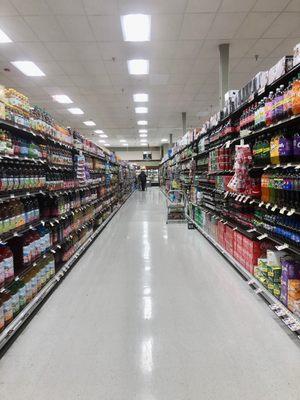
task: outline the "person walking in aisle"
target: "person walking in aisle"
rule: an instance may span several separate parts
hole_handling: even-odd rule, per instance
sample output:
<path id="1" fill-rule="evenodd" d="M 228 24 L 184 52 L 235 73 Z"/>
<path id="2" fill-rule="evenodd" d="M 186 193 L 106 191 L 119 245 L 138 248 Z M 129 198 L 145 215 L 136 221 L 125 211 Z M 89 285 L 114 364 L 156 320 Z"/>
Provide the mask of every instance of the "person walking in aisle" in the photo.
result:
<path id="1" fill-rule="evenodd" d="M 139 180 L 142 188 L 142 191 L 145 191 L 146 186 L 147 176 L 145 172 L 143 171 L 142 170 L 139 176 Z"/>

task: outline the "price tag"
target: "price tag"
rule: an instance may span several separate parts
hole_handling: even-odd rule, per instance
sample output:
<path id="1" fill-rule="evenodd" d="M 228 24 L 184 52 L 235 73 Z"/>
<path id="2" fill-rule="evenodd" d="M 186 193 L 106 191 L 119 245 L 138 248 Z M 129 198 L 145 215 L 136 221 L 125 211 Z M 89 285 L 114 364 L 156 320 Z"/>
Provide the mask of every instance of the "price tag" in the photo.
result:
<path id="1" fill-rule="evenodd" d="M 278 317 L 282 317 L 282 316 L 286 315 L 286 311 L 284 309 L 280 308 L 279 308 L 273 312 L 275 312 L 275 313 Z"/>
<path id="2" fill-rule="evenodd" d="M 254 284 L 256 282 L 252 279 L 247 282 L 249 286 Z"/>
<path id="3" fill-rule="evenodd" d="M 261 201 L 258 206 L 259 207 L 261 208 L 264 204 L 264 203 L 265 202 Z"/>
<path id="4" fill-rule="evenodd" d="M 234 230 L 232 231 L 235 231 L 239 228 L 236 227 L 232 229 Z"/>
<path id="5" fill-rule="evenodd" d="M 285 165 L 284 168 L 285 169 L 291 167 L 292 165 L 293 164 L 289 163 Z"/>
<path id="6" fill-rule="evenodd" d="M 279 210 L 280 214 L 284 214 L 285 210 L 286 212 L 286 207 L 282 207 L 284 208 L 281 208 L 280 212 Z"/>
<path id="7" fill-rule="evenodd" d="M 292 318 L 288 316 L 287 316 L 281 320 L 285 323 L 283 324 L 289 325 L 295 323 L 295 320 Z"/>
<path id="8" fill-rule="evenodd" d="M 58 276 L 56 276 L 55 279 L 58 283 L 60 281 L 60 277 Z"/>
<path id="9" fill-rule="evenodd" d="M 236 196 L 235 201 L 239 201 L 241 195 L 237 195 L 237 198 Z"/>
<path id="10" fill-rule="evenodd" d="M 289 245 L 285 243 L 282 245 L 277 245 L 275 246 L 277 250 L 281 251 L 282 250 L 290 248 L 289 247 Z"/>
<path id="11" fill-rule="evenodd" d="M 270 165 L 269 164 L 263 168 L 264 171 L 270 168 Z"/>
<path id="12" fill-rule="evenodd" d="M 264 291 L 260 288 L 259 288 L 255 290 L 255 293 L 258 294 L 262 293 Z"/>
<path id="13" fill-rule="evenodd" d="M 225 225 L 229 224 L 225 221 L 224 224 Z"/>
<path id="14" fill-rule="evenodd" d="M 251 198 L 248 196 L 246 196 L 243 202 L 244 203 L 245 203 Z"/>
<path id="15" fill-rule="evenodd" d="M 295 209 L 291 209 L 287 214 L 287 216 L 290 216 L 294 214 L 296 210 Z"/>
<path id="16" fill-rule="evenodd" d="M 10 198 L 15 198 L 15 195 L 14 194 L 10 194 Z"/>
<path id="17" fill-rule="evenodd" d="M 225 144 L 225 148 L 228 149 L 230 147 L 231 143 L 230 139 L 229 142 L 228 140 Z"/>
<path id="18" fill-rule="evenodd" d="M 239 200 L 239 202 L 242 202 L 245 197 L 245 195 L 242 195 Z"/>
<path id="19" fill-rule="evenodd" d="M 271 210 L 273 212 L 277 209 L 277 205 L 274 205 Z"/>
<path id="20" fill-rule="evenodd" d="M 59 220 L 57 219 L 54 220 L 56 221 L 54 222 L 59 223 Z"/>
<path id="21" fill-rule="evenodd" d="M 257 237 L 258 240 L 262 240 L 268 237 L 268 235 L 267 234 L 263 234 Z"/>
<path id="22" fill-rule="evenodd" d="M 57 248 L 61 249 L 61 245 L 57 245 Z"/>
<path id="23" fill-rule="evenodd" d="M 252 229 L 248 229 L 247 232 L 250 233 L 254 232 L 257 230 L 254 228 L 250 228 Z"/>
<path id="24" fill-rule="evenodd" d="M 271 205 L 272 204 L 268 203 L 265 205 L 266 209 L 268 209 Z"/>
<path id="25" fill-rule="evenodd" d="M 256 201 L 254 199 L 250 201 L 249 204 L 252 204 Z"/>
<path id="26" fill-rule="evenodd" d="M 269 306 L 272 311 L 274 311 L 278 309 L 279 307 L 280 309 L 280 305 L 276 303 L 274 303 Z"/>
<path id="27" fill-rule="evenodd" d="M 295 171 L 296 170 L 300 169 L 300 165 L 298 165 L 295 167 Z"/>

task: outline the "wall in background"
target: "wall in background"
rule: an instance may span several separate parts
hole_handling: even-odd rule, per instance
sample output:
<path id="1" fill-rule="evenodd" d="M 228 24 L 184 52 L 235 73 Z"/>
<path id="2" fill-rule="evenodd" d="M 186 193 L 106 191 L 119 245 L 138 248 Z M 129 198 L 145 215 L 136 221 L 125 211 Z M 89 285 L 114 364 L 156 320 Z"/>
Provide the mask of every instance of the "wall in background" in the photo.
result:
<path id="1" fill-rule="evenodd" d="M 146 164 L 144 165 L 149 165 L 150 161 L 148 162 L 143 160 L 143 151 L 151 151 L 152 153 L 152 160 L 151 164 L 154 162 L 159 163 L 161 159 L 161 149 L 160 147 L 156 147 L 144 148 L 139 147 L 124 149 L 124 147 L 120 148 L 119 147 L 117 148 L 111 148 L 112 151 L 115 151 L 116 155 L 120 157 L 123 160 L 135 162 L 142 162 Z"/>

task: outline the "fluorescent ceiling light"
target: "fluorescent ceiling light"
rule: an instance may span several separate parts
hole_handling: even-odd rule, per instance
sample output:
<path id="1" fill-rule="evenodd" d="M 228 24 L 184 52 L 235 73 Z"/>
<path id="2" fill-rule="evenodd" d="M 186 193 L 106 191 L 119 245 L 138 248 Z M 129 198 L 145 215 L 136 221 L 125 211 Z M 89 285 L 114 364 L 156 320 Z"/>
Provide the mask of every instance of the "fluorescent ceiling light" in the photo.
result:
<path id="1" fill-rule="evenodd" d="M 134 75 L 142 75 L 149 74 L 149 61 L 144 59 L 134 59 L 132 60 L 128 60 L 127 62 L 129 74 Z"/>
<path id="2" fill-rule="evenodd" d="M 56 101 L 63 104 L 70 104 L 74 102 L 66 95 L 53 95 L 52 98 Z"/>
<path id="3" fill-rule="evenodd" d="M 106 147 L 110 147 L 110 144 L 106 143 L 103 145 Z"/>
<path id="4" fill-rule="evenodd" d="M 147 142 L 147 139 L 140 139 L 141 142 Z"/>
<path id="5" fill-rule="evenodd" d="M 100 134 L 100 137 L 103 138 L 107 138 L 109 136 L 105 134 Z"/>
<path id="6" fill-rule="evenodd" d="M 161 142 L 168 142 L 168 139 L 163 138 L 162 140 L 161 138 Z"/>
<path id="7" fill-rule="evenodd" d="M 144 138 L 148 136 L 147 134 L 140 134 L 139 136 L 142 138 Z"/>
<path id="8" fill-rule="evenodd" d="M 85 113 L 79 108 L 68 108 L 68 110 L 71 114 L 80 115 Z"/>
<path id="9" fill-rule="evenodd" d="M 96 125 L 95 122 L 94 122 L 90 120 L 82 122 L 87 126 L 95 126 Z"/>
<path id="10" fill-rule="evenodd" d="M 139 42 L 150 41 L 151 21 L 151 16 L 144 14 L 129 14 L 127 15 L 121 16 L 121 23 L 124 41 Z"/>
<path id="11" fill-rule="evenodd" d="M 5 33 L 5 32 L 0 29 L 0 43 L 11 43 L 12 41 Z"/>
<path id="12" fill-rule="evenodd" d="M 127 147 L 128 145 L 128 143 L 122 143 L 124 144 L 122 145 Z"/>
<path id="13" fill-rule="evenodd" d="M 119 141 L 122 143 L 126 143 L 126 140 L 122 139 Z"/>
<path id="14" fill-rule="evenodd" d="M 146 129 L 139 129 L 139 133 L 148 133 L 148 130 Z"/>
<path id="15" fill-rule="evenodd" d="M 100 129 L 93 131 L 98 134 L 103 134 L 104 133 L 103 130 L 98 130 Z M 101 137 L 103 137 L 102 135 Z M 107 137 L 107 136 L 106 135 L 106 137 Z"/>
<path id="16" fill-rule="evenodd" d="M 45 76 L 44 72 L 34 63 L 30 61 L 14 61 L 10 63 L 12 64 L 24 74 L 27 76 Z"/>
<path id="17" fill-rule="evenodd" d="M 144 120 L 141 120 L 137 121 L 137 124 L 140 125 L 145 125 L 143 126 L 148 125 L 148 122 Z"/>
<path id="18" fill-rule="evenodd" d="M 133 95 L 134 102 L 148 102 L 148 94 L 142 93 L 138 93 Z"/>
<path id="19" fill-rule="evenodd" d="M 107 141 L 103 140 L 98 140 L 99 143 L 105 143 Z"/>
<path id="20" fill-rule="evenodd" d="M 146 107 L 136 107 L 135 110 L 136 113 L 139 114 L 143 114 L 148 113 L 148 108 Z"/>

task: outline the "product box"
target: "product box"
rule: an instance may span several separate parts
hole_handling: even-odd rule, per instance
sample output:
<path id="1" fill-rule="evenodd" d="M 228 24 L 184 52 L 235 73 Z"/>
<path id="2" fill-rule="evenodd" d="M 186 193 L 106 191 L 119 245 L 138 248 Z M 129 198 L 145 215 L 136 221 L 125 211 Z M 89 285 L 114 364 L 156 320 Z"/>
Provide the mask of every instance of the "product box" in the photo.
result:
<path id="1" fill-rule="evenodd" d="M 294 53 L 293 64 L 295 67 L 298 63 L 299 65 L 300 59 L 300 43 L 298 43 L 294 48 Z"/>
<path id="2" fill-rule="evenodd" d="M 268 73 L 268 84 L 272 83 L 290 70 L 293 66 L 293 56 L 285 56 L 281 59 L 272 67 L 271 68 Z"/>
<path id="3" fill-rule="evenodd" d="M 268 267 L 270 267 L 281 266 L 281 259 L 287 255 L 287 253 L 283 251 L 272 250 L 268 249 L 267 252 L 267 263 Z"/>
<path id="4" fill-rule="evenodd" d="M 259 71 L 252 80 L 251 83 L 251 89 L 252 93 L 256 93 L 257 92 L 261 89 L 264 89 L 265 87 L 268 83 L 268 71 Z"/>

